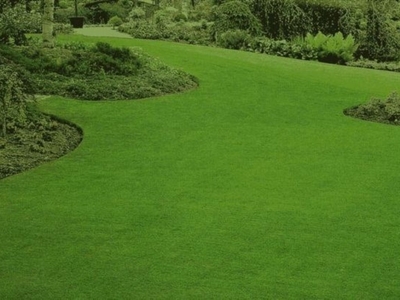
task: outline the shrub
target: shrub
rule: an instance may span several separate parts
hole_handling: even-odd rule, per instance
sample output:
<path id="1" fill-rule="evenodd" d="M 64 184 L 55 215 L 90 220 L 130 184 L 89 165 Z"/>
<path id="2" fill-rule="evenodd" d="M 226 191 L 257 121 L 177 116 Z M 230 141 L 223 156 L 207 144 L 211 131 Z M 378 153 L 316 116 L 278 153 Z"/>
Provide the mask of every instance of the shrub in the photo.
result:
<path id="1" fill-rule="evenodd" d="M 130 11 L 129 15 L 129 19 L 135 21 L 144 19 L 146 14 L 145 15 L 145 11 L 141 8 L 139 7 L 135 7 Z"/>
<path id="2" fill-rule="evenodd" d="M 229 49 L 245 49 L 250 42 L 251 38 L 250 34 L 246 31 L 242 30 L 231 30 L 221 34 L 218 40 L 218 44 L 223 47 Z"/>
<path id="3" fill-rule="evenodd" d="M 74 31 L 72 25 L 68 24 L 59 23 L 55 23 L 53 29 L 56 34 L 72 34 Z"/>
<path id="4" fill-rule="evenodd" d="M 2 136 L 6 139 L 8 133 L 16 131 L 18 127 L 23 126 L 26 122 L 27 119 L 26 112 L 27 103 L 29 96 L 17 70 L 13 68 L 12 64 L 0 65 L 0 127 Z"/>
<path id="5" fill-rule="evenodd" d="M 268 38 L 264 37 L 257 37 L 252 39 L 248 46 L 246 50 L 254 52 L 263 53 L 267 54 L 293 58 L 307 60 L 317 60 L 318 56 L 318 53 L 310 47 L 306 46 L 303 42 L 295 43 L 297 42 L 289 42 L 285 40 L 272 40 Z"/>
<path id="6" fill-rule="evenodd" d="M 6 44 L 13 43 L 17 45 L 22 45 L 28 43 L 24 33 L 34 33 L 41 32 L 41 16 L 36 13 L 30 13 L 26 12 L 23 6 L 17 4 L 17 6 L 3 10 L 0 14 L 0 43 Z"/>
<path id="7" fill-rule="evenodd" d="M 372 98 L 368 103 L 364 104 L 343 110 L 345 114 L 353 117 L 358 118 L 365 120 L 396 125 L 400 125 L 400 97 L 397 92 L 391 93 L 386 100 L 376 99 L 378 98 Z"/>
<path id="8" fill-rule="evenodd" d="M 400 72 L 400 65 L 399 63 L 391 62 L 380 62 L 362 59 L 355 61 L 347 62 L 346 65 L 354 67 L 358 67 L 371 69 L 382 70 L 397 72 Z"/>
<path id="9" fill-rule="evenodd" d="M 224 3 L 216 8 L 214 12 L 214 32 L 218 40 L 218 35 L 226 31 L 239 29 L 240 30 L 246 30 L 250 33 L 256 35 L 261 32 L 261 27 L 259 22 L 255 16 L 251 12 L 248 6 L 242 2 L 235 0 Z"/>
<path id="10" fill-rule="evenodd" d="M 121 18 L 117 16 L 113 16 L 108 22 L 108 24 L 113 26 L 113 28 L 117 27 L 123 24 L 123 22 Z"/>

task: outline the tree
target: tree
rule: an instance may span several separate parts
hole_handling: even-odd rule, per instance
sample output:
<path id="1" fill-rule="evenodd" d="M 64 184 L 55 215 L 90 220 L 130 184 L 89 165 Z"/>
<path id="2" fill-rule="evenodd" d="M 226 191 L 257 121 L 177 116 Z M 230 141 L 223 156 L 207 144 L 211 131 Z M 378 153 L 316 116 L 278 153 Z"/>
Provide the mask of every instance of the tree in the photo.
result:
<path id="1" fill-rule="evenodd" d="M 46 47 L 50 48 L 54 47 L 53 23 L 54 17 L 54 0 L 44 0 L 44 8 L 42 22 L 42 32 L 43 46 Z"/>

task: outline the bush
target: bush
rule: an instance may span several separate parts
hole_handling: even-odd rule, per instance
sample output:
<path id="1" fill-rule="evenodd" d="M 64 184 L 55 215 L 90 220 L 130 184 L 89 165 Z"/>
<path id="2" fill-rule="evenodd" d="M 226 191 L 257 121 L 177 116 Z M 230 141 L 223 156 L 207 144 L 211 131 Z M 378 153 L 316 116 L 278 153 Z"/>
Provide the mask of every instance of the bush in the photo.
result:
<path id="1" fill-rule="evenodd" d="M 0 14 L 0 43 L 7 44 L 11 44 L 22 45 L 27 43 L 27 40 L 24 33 L 36 33 L 41 32 L 41 18 L 40 14 L 36 13 L 30 13 L 26 12 L 23 6 L 17 4 L 17 6 L 3 10 Z"/>
<path id="2" fill-rule="evenodd" d="M 302 42 L 297 43 L 295 42 L 289 42 L 285 40 L 272 40 L 268 38 L 264 37 L 257 37 L 252 39 L 248 45 L 246 50 L 248 51 L 267 54 L 306 60 L 317 60 L 318 56 L 318 53 L 310 47 L 305 46 Z"/>
<path id="3" fill-rule="evenodd" d="M 399 63 L 391 62 L 380 62 L 362 59 L 361 60 L 348 62 L 347 61 L 346 65 L 354 67 L 368 68 L 369 69 L 383 70 L 395 72 L 400 72 L 400 65 Z"/>
<path id="4" fill-rule="evenodd" d="M 113 16 L 108 22 L 108 24 L 113 26 L 113 28 L 117 27 L 123 24 L 123 22 L 121 18 L 117 16 Z"/>
<path id="5" fill-rule="evenodd" d="M 218 40 L 219 47 L 220 46 L 229 49 L 234 49 L 238 50 L 241 49 L 245 49 L 250 42 L 251 38 L 250 34 L 246 31 L 242 30 L 231 30 L 221 34 Z"/>
<path id="6" fill-rule="evenodd" d="M 400 125 L 400 97 L 396 92 L 391 93 L 386 100 L 376 99 L 378 98 L 373 98 L 365 104 L 364 104 L 343 110 L 345 114 L 353 117 L 358 118 L 365 120 L 396 125 Z"/>
<path id="7" fill-rule="evenodd" d="M 72 25 L 68 24 L 59 23 L 55 23 L 53 29 L 56 34 L 72 34 L 74 31 Z"/>
<path id="8" fill-rule="evenodd" d="M 216 40 L 218 40 L 218 35 L 230 30 L 245 30 L 254 35 L 260 34 L 261 30 L 261 26 L 259 22 L 255 16 L 251 12 L 248 6 L 242 2 L 235 0 L 224 3 L 216 8 L 214 12 L 214 31 L 216 36 Z"/>
<path id="9" fill-rule="evenodd" d="M 0 67 L 0 120 L 1 118 L 0 129 L 1 134 L 5 140 L 9 132 L 13 133 L 20 127 L 24 126 L 26 124 L 27 118 L 26 112 L 28 99 L 30 98 L 28 92 L 20 75 L 18 69 L 14 69 L 13 64 L 2 64 Z"/>
<path id="10" fill-rule="evenodd" d="M 144 10 L 142 8 L 138 7 L 135 7 L 130 11 L 129 15 L 129 19 L 133 21 L 143 20 L 144 19 L 146 14 Z"/>
<path id="11" fill-rule="evenodd" d="M 179 23 L 168 26 L 168 27 L 162 24 L 156 24 L 150 23 L 146 21 L 142 21 L 138 22 L 131 22 L 123 24 L 117 29 L 120 31 L 129 34 L 136 38 L 149 39 L 157 39 L 170 40 L 178 42 L 186 42 L 192 44 L 198 44 L 207 45 L 211 44 L 211 36 L 210 29 L 206 26 L 191 26 L 186 23 Z"/>

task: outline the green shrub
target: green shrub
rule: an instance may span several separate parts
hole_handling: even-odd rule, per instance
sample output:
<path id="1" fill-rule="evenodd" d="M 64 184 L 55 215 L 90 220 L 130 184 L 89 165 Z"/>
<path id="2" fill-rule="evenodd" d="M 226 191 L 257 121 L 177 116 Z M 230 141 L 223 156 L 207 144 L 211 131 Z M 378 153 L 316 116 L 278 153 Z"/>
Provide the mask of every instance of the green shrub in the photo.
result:
<path id="1" fill-rule="evenodd" d="M 391 93 L 386 100 L 376 99 L 378 98 L 372 98 L 368 103 L 364 104 L 343 110 L 345 114 L 353 117 L 358 118 L 365 120 L 396 125 L 400 125 L 400 97 L 397 92 Z"/>
<path id="2" fill-rule="evenodd" d="M 346 65 L 354 67 L 368 68 L 369 69 L 383 70 L 395 72 L 400 72 L 400 64 L 395 62 L 380 62 L 362 59 L 355 61 L 347 62 Z"/>
<path id="3" fill-rule="evenodd" d="M 41 18 L 40 14 L 32 12 L 33 13 L 27 13 L 23 5 L 18 5 L 12 8 L 7 8 L 3 10 L 0 14 L 0 44 L 11 44 L 22 45 L 27 43 L 27 40 L 24 33 L 36 33 L 41 32 Z"/>
<path id="4" fill-rule="evenodd" d="M 219 38 L 218 41 L 219 46 L 229 49 L 245 49 L 250 42 L 251 40 L 251 36 L 247 31 L 241 30 L 229 30 L 229 31 L 222 33 Z"/>
<path id="5" fill-rule="evenodd" d="M 122 19 L 118 16 L 113 16 L 113 17 L 109 19 L 108 24 L 113 26 L 113 28 L 117 27 L 123 24 L 123 23 Z"/>
<path id="6" fill-rule="evenodd" d="M 143 20 L 144 19 L 146 14 L 144 10 L 142 8 L 138 7 L 135 7 L 130 11 L 129 15 L 129 19 L 133 21 Z"/>
<path id="7" fill-rule="evenodd" d="M 25 125 L 27 120 L 26 111 L 27 103 L 30 97 L 18 71 L 18 70 L 13 67 L 13 64 L 2 64 L 0 67 L 0 131 L 3 138 L 6 139 L 8 133 L 13 133 L 20 127 Z"/>
<path id="8" fill-rule="evenodd" d="M 234 0 L 222 4 L 215 9 L 214 14 L 214 24 L 213 28 L 216 36 L 216 40 L 218 40 L 218 35 L 230 30 L 247 30 L 250 34 L 256 35 L 261 32 L 261 27 L 260 23 L 256 17 L 252 14 L 248 6 L 242 2 Z"/>
<path id="9" fill-rule="evenodd" d="M 55 23 L 53 27 L 54 32 L 57 34 L 72 34 L 74 32 L 73 28 L 71 24 L 57 23 Z"/>
<path id="10" fill-rule="evenodd" d="M 206 25 L 204 29 L 203 26 L 191 26 L 186 23 L 178 23 L 171 25 L 167 27 L 160 23 L 156 24 L 145 21 L 138 22 L 131 22 L 123 24 L 117 29 L 120 31 L 129 34 L 136 38 L 149 39 L 157 39 L 170 40 L 178 42 L 186 42 L 192 44 L 198 44 L 207 45 L 211 44 L 211 31 Z"/>

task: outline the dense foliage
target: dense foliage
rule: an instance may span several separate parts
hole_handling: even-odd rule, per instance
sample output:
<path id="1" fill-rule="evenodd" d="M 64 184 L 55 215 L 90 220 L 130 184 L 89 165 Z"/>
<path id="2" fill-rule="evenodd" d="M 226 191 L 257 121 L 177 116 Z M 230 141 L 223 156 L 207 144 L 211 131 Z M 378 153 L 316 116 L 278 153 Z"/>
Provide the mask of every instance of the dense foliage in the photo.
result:
<path id="1" fill-rule="evenodd" d="M 347 109 L 343 112 L 347 115 L 369 121 L 392 124 L 395 125 L 400 125 L 400 97 L 395 91 L 384 100 L 376 98 L 372 98 L 369 102 Z"/>
<path id="2" fill-rule="evenodd" d="M 117 99 L 135 99 L 177 92 L 192 88 L 197 85 L 195 78 L 183 72 L 170 68 L 138 51 L 134 51 L 127 48 L 112 47 L 108 44 L 99 42 L 95 45 L 78 44 L 74 43 L 60 45 L 54 49 L 45 49 L 32 45 L 28 47 L 15 47 L 11 48 L 6 46 L 0 47 L 0 54 L 29 71 L 32 82 L 32 93 L 41 94 L 52 94 L 90 100 Z"/>
<path id="3" fill-rule="evenodd" d="M 75 148 L 79 143 L 82 135 L 76 127 L 71 125 L 64 121 L 61 122 L 54 117 L 43 114 L 36 109 L 32 92 L 32 88 L 28 73 L 4 57 L 0 57 L 0 109 L 1 125 L 0 148 L 2 160 L 5 159 L 0 164 L 0 178 L 14 174 L 35 166 L 42 162 L 57 158 Z"/>
<path id="4" fill-rule="evenodd" d="M 210 0 L 203 0 L 196 3 L 188 10 L 174 2 L 169 3 L 156 12 L 153 18 L 149 18 L 142 8 L 132 8 L 130 21 L 119 27 L 121 31 L 128 33 L 135 37 L 189 42 L 196 44 L 216 44 L 220 46 L 235 49 L 247 49 L 265 53 L 273 53 L 274 51 L 256 50 L 255 44 L 259 41 L 273 40 L 280 44 L 290 45 L 291 50 L 283 56 L 298 57 L 336 63 L 344 63 L 356 59 L 367 59 L 379 61 L 399 61 L 400 45 L 400 36 L 397 28 L 400 28 L 400 2 L 395 0 L 355 0 L 351 1 L 337 0 L 243 0 L 213 1 L 214 7 Z M 315 50 L 305 46 L 301 41 L 321 34 L 328 37 L 329 41 L 321 48 L 316 50 L 319 55 L 314 55 Z M 207 30 L 193 30 L 197 23 L 207 24 Z M 139 15 L 134 13 L 143 12 Z"/>

